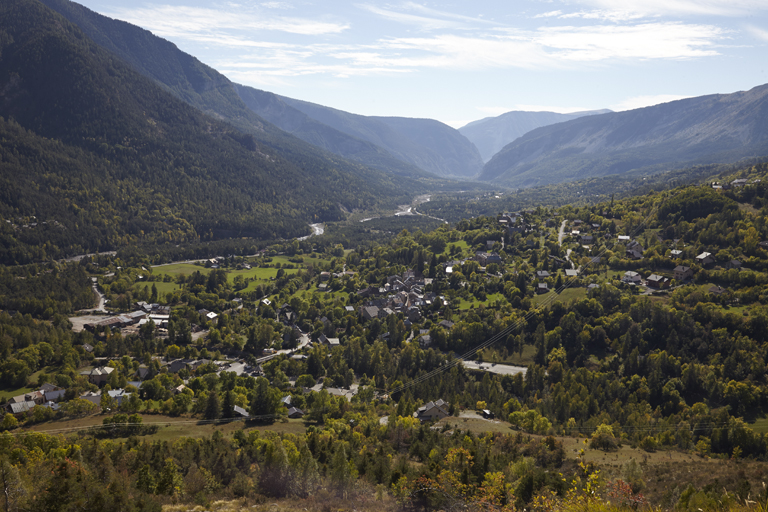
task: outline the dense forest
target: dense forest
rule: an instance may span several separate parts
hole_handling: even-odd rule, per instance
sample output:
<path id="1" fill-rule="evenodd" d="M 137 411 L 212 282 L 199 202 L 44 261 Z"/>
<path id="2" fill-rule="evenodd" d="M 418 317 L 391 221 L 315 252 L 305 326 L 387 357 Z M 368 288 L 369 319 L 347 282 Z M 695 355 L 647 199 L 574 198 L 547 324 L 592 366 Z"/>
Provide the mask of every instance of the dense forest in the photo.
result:
<path id="1" fill-rule="evenodd" d="M 2 236 L 0 261 L 10 265 L 142 244 L 185 243 L 207 240 L 246 237 L 268 240 L 307 234 L 309 222 L 342 220 L 345 211 L 409 202 L 410 195 L 423 189 L 423 183 L 365 167 L 325 153 L 285 134 L 279 139 L 272 132 L 260 138 L 206 115 L 179 100 L 85 37 L 80 30 L 38 2 L 27 0 L 2 4 L 4 24 L 0 39 L 0 81 L 5 99 L 0 104 L 0 161 Z"/>
<path id="2" fill-rule="evenodd" d="M 6 398 L 49 384 L 66 390 L 59 408 L 35 407 L 28 413 L 4 415 L 0 455 L 11 510 L 152 510 L 164 504 L 207 505 L 220 498 L 244 505 L 273 500 L 319 510 L 330 502 L 342 509 L 352 503 L 375 510 L 401 508 L 566 509 L 573 506 L 627 508 L 649 505 L 686 510 L 764 506 L 768 497 L 759 487 L 768 444 L 762 425 L 767 412 L 768 250 L 766 167 L 759 164 L 722 177 L 725 184 L 741 177 L 746 185 L 725 190 L 690 186 L 589 205 L 534 209 L 518 213 L 524 230 L 512 233 L 495 217 L 479 217 L 429 229 L 402 230 L 377 243 L 346 245 L 337 238 L 316 237 L 271 245 L 253 255 L 236 254 L 200 262 L 151 267 L 151 255 L 133 252 L 85 258 L 75 263 L 5 267 L 0 276 L 0 383 Z M 111 312 L 126 313 L 139 301 L 171 307 L 167 327 L 146 323 L 138 328 L 75 330 L 75 311 L 93 304 L 90 277 L 94 276 Z M 409 309 L 370 319 L 360 312 L 371 303 L 366 291 L 394 284 L 409 269 L 423 277 L 425 303 L 416 318 Z M 216 432 L 167 440 L 162 430 L 175 423 L 216 427 Z M 414 418 L 425 405 L 444 399 L 447 416 L 434 424 Z M 626 272 L 667 278 L 666 287 L 626 284 Z M 89 380 L 87 371 L 102 364 L 114 369 L 100 386 Z M 463 362 L 470 359 L 520 370 L 497 374 Z M 260 368 L 258 373 L 236 373 L 226 362 Z M 493 251 L 501 261 L 481 266 L 477 256 Z M 66 425 L 90 425 L 90 430 L 68 433 Z M 64 434 L 30 434 L 31 430 L 64 429 Z M 171 370 L 172 360 L 201 362 Z M 302 410 L 303 419 L 289 418 L 289 407 Z M 674 275 L 676 266 L 691 269 L 685 278 Z M 484 420 L 475 411 L 486 410 L 498 420 Z M 111 390 L 129 393 L 119 405 Z M 101 392 L 96 402 L 82 397 Z M 558 227 L 569 226 L 561 240 Z"/>

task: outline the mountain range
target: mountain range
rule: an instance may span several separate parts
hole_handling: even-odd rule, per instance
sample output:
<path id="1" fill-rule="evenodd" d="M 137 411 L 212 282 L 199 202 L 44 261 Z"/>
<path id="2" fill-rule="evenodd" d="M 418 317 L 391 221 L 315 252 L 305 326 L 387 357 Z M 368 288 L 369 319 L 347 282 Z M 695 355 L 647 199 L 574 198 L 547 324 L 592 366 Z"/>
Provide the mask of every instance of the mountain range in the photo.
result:
<path id="1" fill-rule="evenodd" d="M 567 121 L 581 117 L 612 112 L 604 108 L 603 110 L 578 112 L 565 114 L 550 112 L 511 111 L 495 117 L 489 117 L 478 120 L 459 128 L 459 132 L 474 144 L 479 151 L 484 162 L 488 161 L 505 146 L 526 133 L 537 128 Z"/>
<path id="2" fill-rule="evenodd" d="M 206 113 L 213 115 L 251 133 L 277 127 L 307 142 L 337 155 L 373 168 L 415 177 L 429 177 L 442 176 L 466 178 L 480 174 L 483 163 L 477 149 L 455 129 L 435 120 L 361 116 L 277 95 L 234 83 L 220 73 L 180 50 L 173 44 L 131 24 L 103 16 L 69 0 L 41 0 L 45 5 L 65 16 L 95 42 L 130 64 L 140 73 L 152 79 L 174 95 Z"/>
<path id="3" fill-rule="evenodd" d="M 628 111 L 589 116 L 536 129 L 508 144 L 485 165 L 478 179 L 509 187 L 526 187 L 598 176 L 620 174 L 630 171 L 645 171 L 649 173 L 699 164 L 736 162 L 741 159 L 768 155 L 768 84 L 744 92 L 701 96 Z"/>
<path id="4" fill-rule="evenodd" d="M 398 204 L 427 187 L 423 182 L 356 164 L 303 142 L 262 119 L 241 104 L 234 88 L 219 80 L 215 71 L 172 51 L 149 60 L 143 64 L 158 73 L 176 63 L 175 72 L 166 74 L 180 79 L 164 87 L 136 71 L 136 66 L 94 43 L 85 32 L 36 0 L 22 0 L 0 3 L 0 137 L 0 218 L 0 261 L 10 263 L 120 247 L 135 243 L 175 243 L 231 237 L 277 238 L 306 234 L 308 223 L 343 219 L 343 211 Z M 196 109 L 178 96 L 201 106 Z"/>
<path id="5" fill-rule="evenodd" d="M 305 234 L 308 222 L 342 220 L 346 211 L 402 204 L 415 194 L 468 187 L 526 187 L 629 172 L 649 173 L 703 163 L 726 162 L 768 155 L 768 85 L 729 95 L 702 96 L 625 112 L 587 112 L 571 115 L 513 112 L 466 125 L 461 132 L 435 120 L 362 116 L 239 85 L 170 43 L 128 23 L 107 18 L 67 0 L 20 0 L 0 4 L 3 24 L 0 30 L 0 217 L 0 262 L 15 262 L 118 247 L 136 243 L 178 243 L 232 237 L 277 238 Z M 513 139 L 483 165 L 483 159 L 502 143 L 531 127 L 552 122 Z M 475 176 L 486 184 L 451 181 L 445 177 L 468 179 Z"/>

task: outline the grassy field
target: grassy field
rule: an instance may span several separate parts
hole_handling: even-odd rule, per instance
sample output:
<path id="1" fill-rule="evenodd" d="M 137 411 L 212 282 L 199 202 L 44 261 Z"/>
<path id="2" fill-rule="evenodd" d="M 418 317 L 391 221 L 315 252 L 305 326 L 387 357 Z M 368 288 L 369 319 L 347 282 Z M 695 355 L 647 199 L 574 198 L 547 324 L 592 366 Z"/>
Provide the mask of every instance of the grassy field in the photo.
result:
<path id="1" fill-rule="evenodd" d="M 143 419 L 143 425 L 157 425 L 158 429 L 154 434 L 141 437 L 148 440 L 166 440 L 171 441 L 180 437 L 204 437 L 211 436 L 215 431 L 219 431 L 226 436 L 231 436 L 236 431 L 241 429 L 247 431 L 254 430 L 301 434 L 305 432 L 307 426 L 303 420 L 295 419 L 289 419 L 285 422 L 277 422 L 270 424 L 256 424 L 246 423 L 242 420 L 217 423 L 209 423 L 185 416 L 178 417 L 150 414 L 140 414 Z M 45 432 L 53 434 L 76 432 L 76 431 L 103 424 L 103 420 L 107 415 L 96 414 L 80 418 L 54 421 L 35 425 L 29 428 L 28 431 Z"/>
<path id="2" fill-rule="evenodd" d="M 279 262 L 281 266 L 290 265 L 306 267 L 311 265 L 314 266 L 318 265 L 320 263 L 328 263 L 330 260 L 323 259 L 314 254 L 312 255 L 304 255 L 298 256 L 303 259 L 303 263 L 296 263 L 289 261 L 290 256 L 279 255 L 281 256 L 275 256 L 271 258 L 272 260 L 270 265 L 274 265 Z"/>
<path id="3" fill-rule="evenodd" d="M 152 267 L 152 271 L 154 276 L 164 275 L 168 275 L 175 277 L 178 275 L 190 275 L 196 271 L 206 274 L 210 273 L 210 269 L 190 263 L 176 263 L 174 264 Z"/>
<path id="4" fill-rule="evenodd" d="M 508 303 L 502 293 L 496 293 L 494 294 L 488 294 L 486 297 L 486 301 L 481 301 L 473 297 L 473 300 L 469 301 L 463 298 L 459 298 L 458 305 L 458 310 L 467 310 L 471 308 L 477 308 L 480 304 L 484 304 L 487 306 L 499 301 L 502 303 Z M 453 304 L 458 304 L 454 299 Z"/>
<path id="5" fill-rule="evenodd" d="M 463 252 L 467 251 L 470 248 L 467 242 L 463 240 L 453 242 L 449 242 L 446 247 L 442 254 L 450 257 L 450 247 L 453 245 L 458 247 Z"/>
<path id="6" fill-rule="evenodd" d="M 485 349 L 480 352 L 478 358 L 482 358 L 483 361 L 501 364 L 509 364 L 519 366 L 527 366 L 533 362 L 536 351 L 535 347 L 532 345 L 524 345 L 522 354 L 519 352 L 510 353 L 506 358 L 502 357 L 500 351 L 495 349 Z"/>
<path id="7" fill-rule="evenodd" d="M 149 293 L 151 293 L 152 287 L 153 283 L 156 288 L 159 295 L 163 295 L 167 293 L 172 293 L 176 291 L 180 287 L 174 282 L 138 282 L 133 285 L 132 290 L 134 294 L 140 291 L 145 287 Z"/>
<path id="8" fill-rule="evenodd" d="M 626 444 L 612 452 L 605 452 L 600 450 L 592 449 L 585 443 L 586 437 L 553 436 L 561 442 L 565 451 L 566 458 L 574 460 L 578 457 L 580 451 L 584 448 L 584 460 L 602 465 L 621 465 L 629 460 L 634 459 L 647 465 L 689 462 L 711 462 L 711 459 L 705 459 L 691 453 L 676 451 L 658 450 L 654 452 L 647 452 L 638 448 L 634 448 Z M 480 418 L 454 417 L 448 417 L 437 422 L 438 427 L 447 424 L 452 428 L 459 428 L 463 430 L 468 430 L 476 434 L 482 434 L 488 432 L 497 432 L 511 434 L 518 432 L 508 422 L 500 420 L 488 420 Z M 521 433 L 525 436 L 542 439 L 546 436 Z"/>
<path id="9" fill-rule="evenodd" d="M 765 417 L 756 419 L 753 423 L 749 424 L 750 428 L 756 432 L 762 434 L 768 434 L 768 417 Z"/>
<path id="10" fill-rule="evenodd" d="M 32 387 L 22 387 L 14 389 L 5 389 L 0 392 L 0 402 L 4 404 L 9 399 L 16 396 L 28 393 L 32 391 L 35 391 L 40 388 Z"/>
<path id="11" fill-rule="evenodd" d="M 583 287 L 572 287 L 564 290 L 564 291 L 557 295 L 556 301 L 561 302 L 570 302 L 586 297 L 587 289 Z M 543 303 L 551 304 L 554 300 L 550 297 L 554 292 L 550 292 L 545 294 L 536 295 L 533 300 L 533 304 L 540 305 Z"/>

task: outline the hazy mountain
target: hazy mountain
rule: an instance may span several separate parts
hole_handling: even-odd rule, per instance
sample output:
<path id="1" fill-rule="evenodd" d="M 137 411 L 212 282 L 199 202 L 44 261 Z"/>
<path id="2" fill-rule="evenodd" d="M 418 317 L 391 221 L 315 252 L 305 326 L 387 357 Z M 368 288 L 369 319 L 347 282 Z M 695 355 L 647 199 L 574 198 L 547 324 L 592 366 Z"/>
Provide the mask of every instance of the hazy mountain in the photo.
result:
<path id="1" fill-rule="evenodd" d="M 236 90 L 245 105 L 261 117 L 289 133 L 311 144 L 354 161 L 379 169 L 410 177 L 435 177 L 434 175 L 395 157 L 384 149 L 368 141 L 349 135 L 318 121 L 289 105 L 276 94 L 236 84 Z"/>
<path id="2" fill-rule="evenodd" d="M 768 84 L 745 92 L 711 95 L 681 100 L 635 110 L 584 117 L 566 122 L 535 129 L 506 146 L 486 164 L 479 179 L 509 186 L 524 187 L 622 173 L 632 170 L 644 169 L 650 172 L 703 163 L 733 162 L 743 158 L 768 154 Z"/>
<path id="3" fill-rule="evenodd" d="M 390 142 L 390 146 L 384 146 L 365 136 L 365 131 L 339 129 L 338 124 L 323 123 L 290 100 L 266 92 L 235 84 L 220 73 L 180 50 L 173 44 L 145 30 L 125 22 L 105 17 L 69 0 L 41 0 L 47 5 L 62 14 L 78 26 L 98 44 L 126 61 L 142 74 L 155 80 L 177 97 L 207 113 L 228 121 L 243 130 L 278 147 L 281 136 L 275 128 L 286 131 L 307 142 L 335 154 L 375 168 L 406 176 L 431 178 L 430 173 L 463 177 L 475 175 L 481 171 L 482 163 L 475 148 L 450 127 L 436 122 L 428 127 L 431 131 L 418 139 L 433 146 L 423 147 L 404 136 L 394 132 L 379 138 Z M 386 126 L 379 126 L 371 131 L 381 131 Z M 358 115 L 360 122 L 371 120 Z M 422 120 L 412 120 L 424 126 Z M 352 115 L 335 111 L 346 116 Z"/>
<path id="4" fill-rule="evenodd" d="M 460 133 L 469 139 L 478 149 L 484 162 L 488 162 L 499 150 L 519 137 L 532 130 L 541 127 L 567 121 L 585 116 L 612 112 L 604 108 L 603 110 L 588 111 L 565 114 L 550 112 L 511 111 L 495 117 L 489 117 L 472 122 L 459 129 Z"/>
<path id="5" fill-rule="evenodd" d="M 482 160 L 479 153 L 472 143 L 456 130 L 449 126 L 434 120 L 396 117 L 385 117 L 363 116 L 303 101 L 280 96 L 282 101 L 315 120 L 350 136 L 370 142 L 384 149 L 396 158 L 438 175 L 467 178 L 477 175 L 482 168 Z"/>
<path id="6" fill-rule="evenodd" d="M 192 241 L 203 238 L 246 236 L 268 238 L 304 234 L 309 221 L 341 219 L 342 208 L 355 209 L 398 200 L 418 190 L 420 185 L 408 179 L 364 167 L 325 153 L 265 123 L 262 135 L 270 145 L 205 114 L 178 99 L 85 36 L 81 30 L 36 0 L 18 0 L 0 3 L 0 109 L 2 138 L 0 166 L 0 216 L 31 216 L 63 226 L 45 240 L 47 245 L 91 250 L 143 241 Z M 9 233 L 4 249 L 18 242 L 19 233 Z"/>
<path id="7" fill-rule="evenodd" d="M 287 150 L 296 145 L 294 137 L 284 137 L 286 131 L 307 142 L 335 154 L 375 168 L 406 176 L 435 178 L 429 174 L 392 156 L 384 150 L 365 141 L 355 139 L 311 119 L 287 106 L 267 105 L 269 96 L 275 95 L 236 84 L 217 71 L 177 48 L 174 44 L 132 24 L 106 17 L 68 0 L 41 0 L 47 5 L 77 25 L 96 43 L 133 66 L 138 72 L 154 80 L 173 95 L 208 114 L 231 123 L 246 132 L 282 151 Z M 320 153 L 306 147 L 307 152 Z"/>

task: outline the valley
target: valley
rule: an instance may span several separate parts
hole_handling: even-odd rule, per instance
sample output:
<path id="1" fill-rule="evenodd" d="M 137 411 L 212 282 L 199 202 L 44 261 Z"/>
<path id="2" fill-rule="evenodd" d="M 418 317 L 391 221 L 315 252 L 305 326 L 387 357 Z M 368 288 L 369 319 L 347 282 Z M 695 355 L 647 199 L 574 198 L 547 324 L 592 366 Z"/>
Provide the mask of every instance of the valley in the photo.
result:
<path id="1" fill-rule="evenodd" d="M 571 114 L 515 110 L 455 127 L 429 118 L 358 114 L 241 84 L 151 32 L 66 0 L 18 0 L 0 3 L 0 402 L 0 472 L 4 511 L 18 511 L 387 510 L 571 511 L 576 510 L 764 511 L 768 506 L 768 207 L 767 85 L 728 94 L 709 94 L 624 110 L 582 109 Z M 310 30 L 329 30 L 327 42 L 343 37 L 348 26 L 326 17 Z M 259 13 L 288 8 L 281 3 L 267 3 Z M 455 15 L 440 28 L 471 21 Z M 372 6 L 355 7 L 374 16 L 383 13 Z M 409 4 L 422 15 L 437 13 Z"/>

